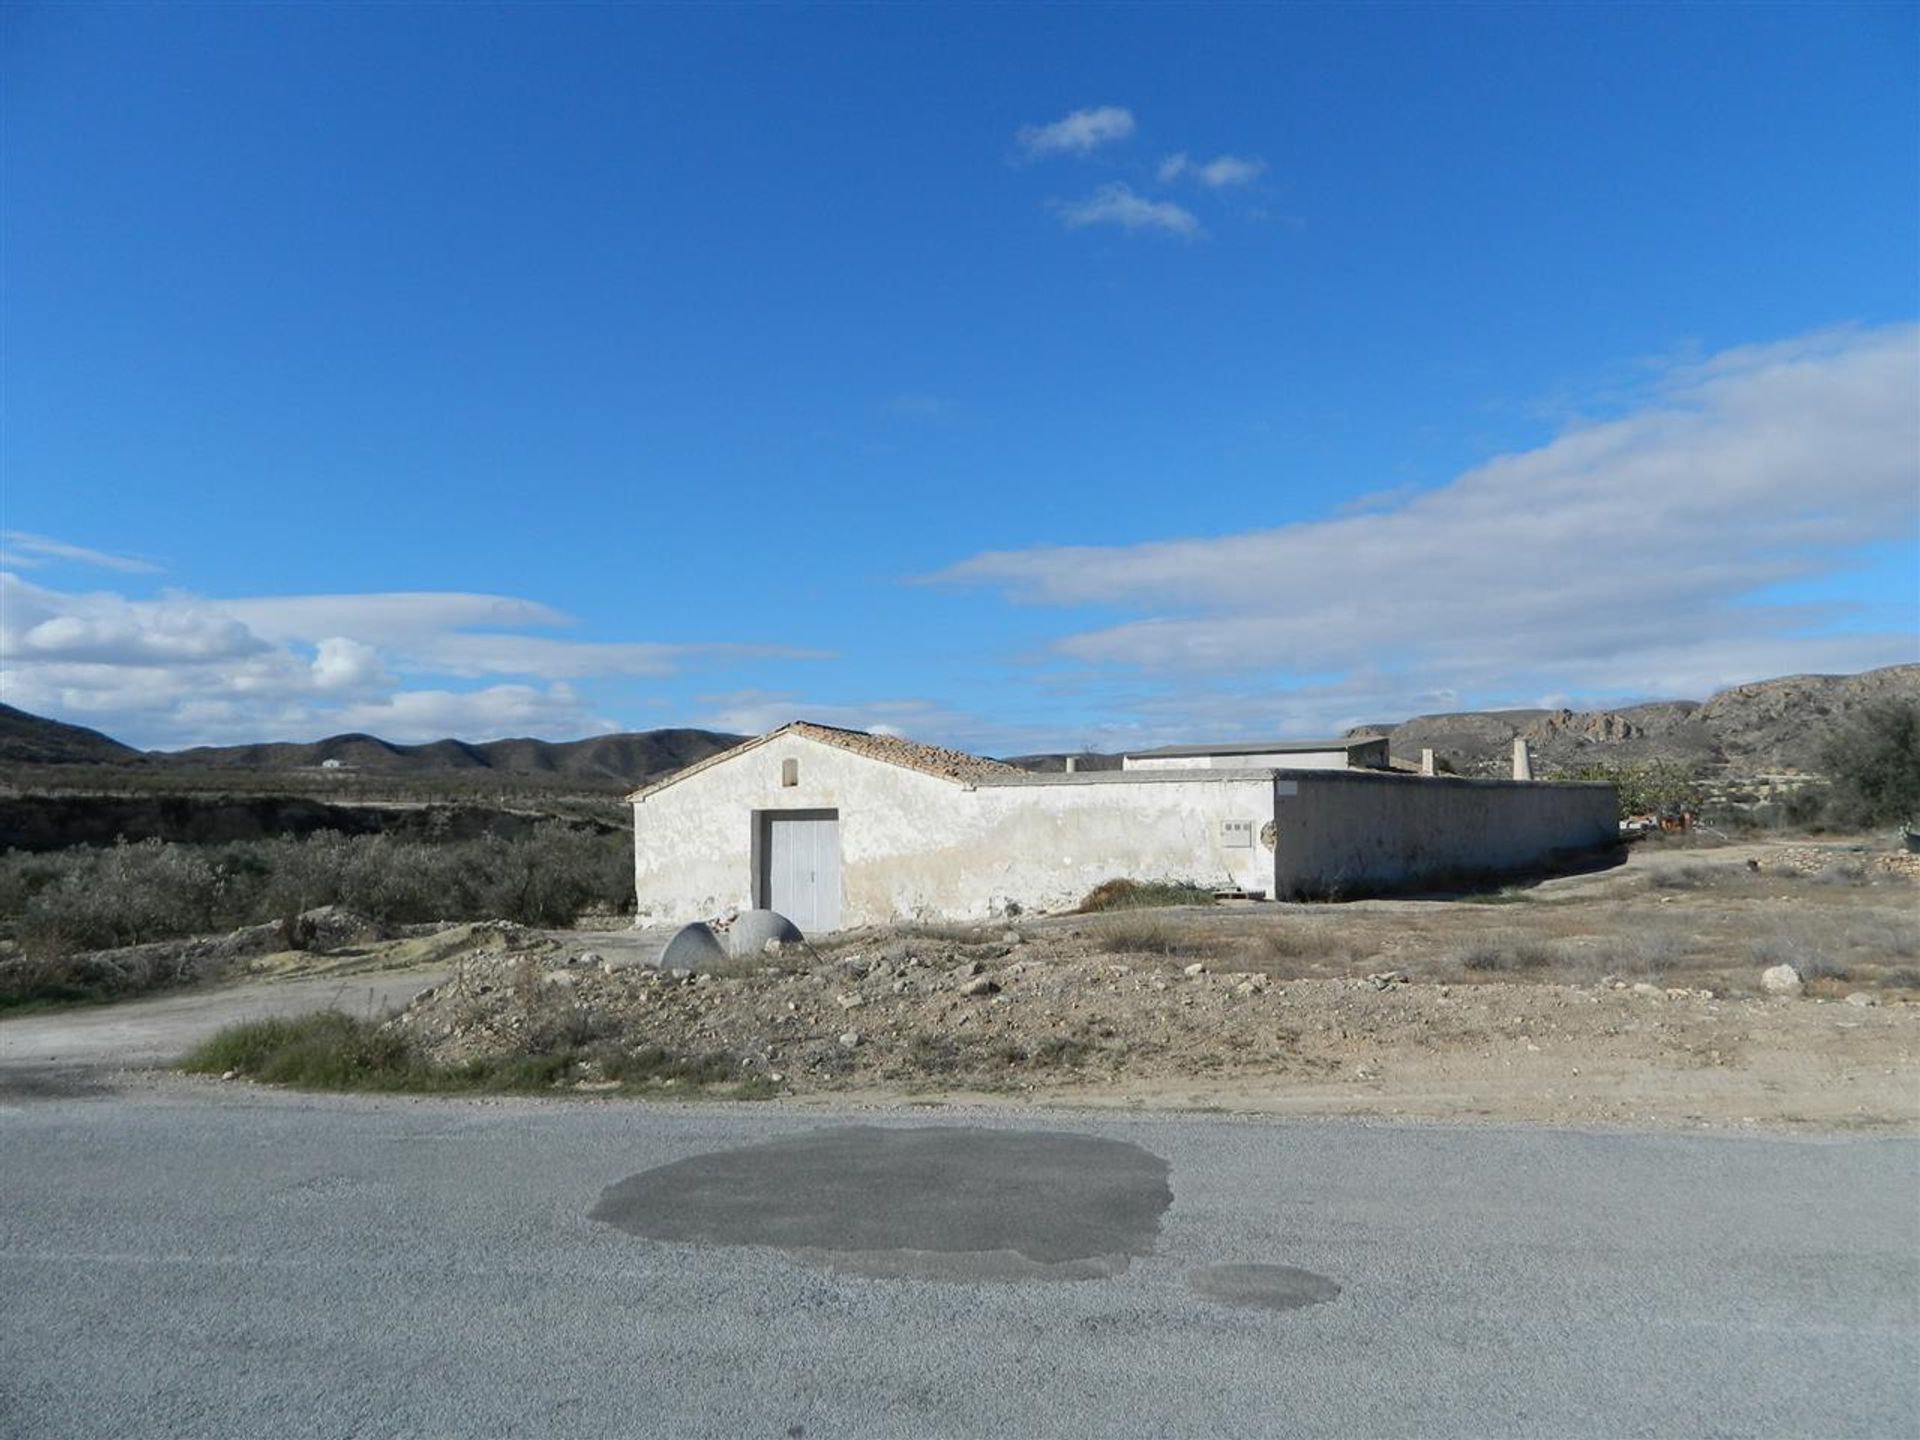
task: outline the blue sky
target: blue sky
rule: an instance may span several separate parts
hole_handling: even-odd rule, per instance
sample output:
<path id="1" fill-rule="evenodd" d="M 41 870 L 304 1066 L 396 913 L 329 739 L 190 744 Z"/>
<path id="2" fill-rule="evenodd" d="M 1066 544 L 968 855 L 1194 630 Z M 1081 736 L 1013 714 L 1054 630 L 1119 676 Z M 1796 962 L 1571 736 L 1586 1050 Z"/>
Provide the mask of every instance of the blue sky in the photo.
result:
<path id="1" fill-rule="evenodd" d="M 804 716 L 996 751 L 1321 731 L 1433 709 L 1690 695 L 1776 673 L 1900 663 L 1920 651 L 1920 25 L 1915 7 L 1241 7 L 13 6 L 6 7 L 0 524 L 7 540 L 0 682 L 6 701 L 157 747 L 370 730 L 400 740 L 711 724 L 750 731 Z"/>

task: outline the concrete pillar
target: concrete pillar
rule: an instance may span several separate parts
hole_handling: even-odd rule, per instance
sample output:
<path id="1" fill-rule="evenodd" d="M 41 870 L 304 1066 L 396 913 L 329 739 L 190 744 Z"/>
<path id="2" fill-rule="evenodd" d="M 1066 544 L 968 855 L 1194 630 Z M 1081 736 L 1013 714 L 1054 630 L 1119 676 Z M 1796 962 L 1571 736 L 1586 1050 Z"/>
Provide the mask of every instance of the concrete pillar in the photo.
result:
<path id="1" fill-rule="evenodd" d="M 1071 756 L 1065 757 L 1065 773 L 1072 774 L 1077 772 L 1077 757 Z"/>
<path id="2" fill-rule="evenodd" d="M 1432 777 L 1437 774 L 1435 751 L 1430 748 L 1423 748 L 1421 752 L 1420 775 Z"/>
<path id="3" fill-rule="evenodd" d="M 1516 780 L 1529 780 L 1533 779 L 1530 752 L 1528 743 L 1524 737 L 1515 737 L 1513 744 L 1512 778 Z"/>

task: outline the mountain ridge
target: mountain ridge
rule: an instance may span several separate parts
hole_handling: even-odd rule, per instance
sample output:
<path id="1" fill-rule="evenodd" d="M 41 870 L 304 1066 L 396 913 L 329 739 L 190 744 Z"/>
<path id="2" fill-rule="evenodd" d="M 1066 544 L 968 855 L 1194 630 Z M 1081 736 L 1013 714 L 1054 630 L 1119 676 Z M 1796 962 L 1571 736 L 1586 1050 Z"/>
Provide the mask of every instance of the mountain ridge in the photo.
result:
<path id="1" fill-rule="evenodd" d="M 1552 770 L 1607 763 L 1680 762 L 1700 768 L 1754 774 L 1815 772 L 1826 732 L 1866 705 L 1889 699 L 1920 704 L 1920 664 L 1905 664 L 1846 675 L 1797 674 L 1728 687 L 1703 700 L 1662 700 L 1591 711 L 1537 708 L 1424 714 L 1394 723 L 1350 727 L 1348 737 L 1385 736 L 1395 760 L 1417 763 L 1426 747 L 1461 774 L 1503 773 L 1515 738 L 1527 738 L 1539 767 Z M 355 731 L 311 742 L 274 742 L 168 751 L 139 751 L 100 732 L 0 705 L 0 763 L 155 767 L 159 769 L 280 771 L 334 768 L 389 777 L 498 773 L 600 783 L 640 784 L 702 760 L 751 737 L 684 726 L 552 742 L 522 736 L 473 743 L 449 738 L 409 746 Z M 1034 770 L 1062 769 L 1063 756 L 1051 753 L 1014 757 L 1010 762 Z M 1119 757 L 1088 753 L 1078 757 L 1084 769 L 1116 768 Z"/>

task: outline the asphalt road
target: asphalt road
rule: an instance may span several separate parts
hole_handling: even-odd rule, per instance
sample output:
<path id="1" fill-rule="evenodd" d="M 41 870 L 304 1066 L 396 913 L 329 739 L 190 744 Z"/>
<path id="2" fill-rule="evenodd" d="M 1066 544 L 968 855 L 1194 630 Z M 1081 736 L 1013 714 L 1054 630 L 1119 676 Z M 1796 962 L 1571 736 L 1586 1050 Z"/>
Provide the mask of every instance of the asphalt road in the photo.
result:
<path id="1" fill-rule="evenodd" d="M 1910 1139 L 1790 1140 L 1022 1111 L 836 1115 L 784 1107 L 320 1099 L 169 1081 L 118 1093 L 0 1103 L 0 1435 L 30 1437 L 857 1436 L 1906 1436 L 1920 1433 L 1920 1145 Z M 1000 1230 L 1063 1256 L 1108 1253 L 1091 1271 L 959 1266 L 922 1278 L 914 1250 L 991 1249 Z M 912 1157 L 941 1138 L 806 1134 L 853 1126 L 959 1127 L 940 1211 L 915 1200 Z M 686 1239 L 657 1239 L 646 1212 L 728 1192 L 729 1175 L 769 1197 Z M 837 1270 L 819 1240 L 854 1230 L 895 1269 Z M 828 1196 L 897 1218 L 869 1227 L 797 1214 Z M 1083 1159 L 1114 1222 L 1087 1211 Z M 1057 1154 L 1029 1131 L 1071 1132 Z M 1233 1302 L 1287 1295 L 1290 1309 Z M 1076 1212 L 1057 1226 L 1036 1205 Z"/>

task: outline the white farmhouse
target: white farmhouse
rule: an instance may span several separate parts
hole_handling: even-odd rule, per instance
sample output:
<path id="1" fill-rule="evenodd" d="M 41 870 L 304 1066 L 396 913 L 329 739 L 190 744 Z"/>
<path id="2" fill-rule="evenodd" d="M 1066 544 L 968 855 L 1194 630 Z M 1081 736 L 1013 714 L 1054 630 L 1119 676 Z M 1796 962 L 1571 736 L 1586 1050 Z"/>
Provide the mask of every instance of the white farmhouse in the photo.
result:
<path id="1" fill-rule="evenodd" d="M 777 909 L 810 933 L 899 920 L 972 919 L 1065 909 L 1109 878 L 1182 881 L 1233 894 L 1287 897 L 1403 885 L 1441 874 L 1501 872 L 1539 866 L 1556 856 L 1617 842 L 1613 787 L 1413 776 L 1378 768 L 1367 745 L 1192 747 L 1131 757 L 1123 770 L 1041 773 L 902 739 L 797 721 L 676 773 L 633 794 L 638 923 L 683 923 L 753 906 Z M 1344 768 L 1289 763 L 1335 752 L 1356 756 Z M 1154 765 L 1156 758 L 1206 762 Z"/>

